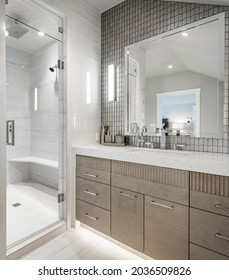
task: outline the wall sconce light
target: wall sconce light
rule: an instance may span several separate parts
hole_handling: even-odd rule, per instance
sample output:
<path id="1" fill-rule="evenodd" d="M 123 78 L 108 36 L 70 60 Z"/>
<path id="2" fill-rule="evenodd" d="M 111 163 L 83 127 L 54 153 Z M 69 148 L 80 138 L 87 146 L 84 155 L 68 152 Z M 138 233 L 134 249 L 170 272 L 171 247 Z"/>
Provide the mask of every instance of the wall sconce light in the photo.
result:
<path id="1" fill-rule="evenodd" d="M 108 66 L 108 100 L 109 102 L 114 101 L 115 101 L 116 96 L 115 95 L 115 68 L 114 64 L 112 64 Z"/>
<path id="2" fill-rule="evenodd" d="M 38 88 L 34 88 L 34 111 L 38 111 Z"/>

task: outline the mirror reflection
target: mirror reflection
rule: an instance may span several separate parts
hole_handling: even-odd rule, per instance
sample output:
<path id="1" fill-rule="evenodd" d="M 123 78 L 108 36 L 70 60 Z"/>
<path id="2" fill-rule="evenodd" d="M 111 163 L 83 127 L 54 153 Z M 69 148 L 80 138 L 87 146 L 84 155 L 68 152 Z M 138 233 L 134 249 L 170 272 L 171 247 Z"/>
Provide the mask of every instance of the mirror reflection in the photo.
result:
<path id="1" fill-rule="evenodd" d="M 153 37 L 152 40 L 143 41 L 128 48 L 127 73 L 127 132 L 131 134 L 131 123 L 137 123 L 140 128 L 147 126 L 149 135 L 159 135 L 163 127 L 169 135 L 186 135 L 196 137 L 210 137 L 219 138 L 223 137 L 223 113 L 224 79 L 224 22 L 218 18 L 209 22 L 199 22 L 201 23 L 184 30 L 179 30 L 163 37 Z"/>

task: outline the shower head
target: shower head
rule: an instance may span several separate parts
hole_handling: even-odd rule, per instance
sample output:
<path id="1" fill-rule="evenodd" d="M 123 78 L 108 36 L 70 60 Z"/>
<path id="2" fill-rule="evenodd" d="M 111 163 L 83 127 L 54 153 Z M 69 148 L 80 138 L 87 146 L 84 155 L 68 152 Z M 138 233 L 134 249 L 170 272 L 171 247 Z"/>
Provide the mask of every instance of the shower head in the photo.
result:
<path id="1" fill-rule="evenodd" d="M 52 72 L 56 71 L 54 70 L 57 69 L 57 65 L 53 65 L 55 66 L 49 68 L 50 71 Z"/>
<path id="2" fill-rule="evenodd" d="M 28 32 L 30 31 L 24 27 L 20 25 L 19 25 L 17 21 L 15 21 L 15 23 L 7 28 L 6 30 L 8 33 L 8 35 L 16 39 L 20 39 L 23 36 Z"/>

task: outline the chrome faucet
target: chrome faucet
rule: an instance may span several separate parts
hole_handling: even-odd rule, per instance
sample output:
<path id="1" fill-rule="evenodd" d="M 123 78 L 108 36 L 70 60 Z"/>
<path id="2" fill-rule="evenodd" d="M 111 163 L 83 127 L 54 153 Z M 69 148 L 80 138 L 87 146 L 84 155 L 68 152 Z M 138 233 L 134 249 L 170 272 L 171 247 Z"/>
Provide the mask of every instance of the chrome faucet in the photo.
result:
<path id="1" fill-rule="evenodd" d="M 140 138 L 138 140 L 138 147 L 144 147 L 145 140 L 144 139 L 144 133 L 147 133 L 147 128 L 148 127 L 144 126 L 143 125 Z"/>
<path id="2" fill-rule="evenodd" d="M 142 129 L 142 134 L 145 133 L 147 133 L 147 126 L 143 126 Z"/>
<path id="3" fill-rule="evenodd" d="M 131 123 L 131 126 L 130 131 L 133 135 L 137 135 L 139 132 L 139 128 L 137 123 Z"/>

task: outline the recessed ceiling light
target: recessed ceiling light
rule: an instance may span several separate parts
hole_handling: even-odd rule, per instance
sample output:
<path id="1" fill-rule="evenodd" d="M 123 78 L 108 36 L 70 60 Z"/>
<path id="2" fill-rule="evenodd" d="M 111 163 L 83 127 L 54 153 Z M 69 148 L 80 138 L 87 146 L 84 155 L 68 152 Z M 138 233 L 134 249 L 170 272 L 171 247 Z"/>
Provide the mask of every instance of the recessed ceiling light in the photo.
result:
<path id="1" fill-rule="evenodd" d="M 182 32 L 182 36 L 187 37 L 189 37 L 189 34 L 186 32 Z"/>
<path id="2" fill-rule="evenodd" d="M 9 34 L 8 31 L 5 30 L 5 36 L 6 38 Z"/>
<path id="3" fill-rule="evenodd" d="M 23 65 L 21 65 L 21 68 L 25 68 L 25 66 Z"/>
<path id="4" fill-rule="evenodd" d="M 42 32 L 38 32 L 38 35 L 42 37 L 42 36 L 46 35 Z"/>
<path id="5" fill-rule="evenodd" d="M 168 69 L 172 69 L 173 67 L 173 65 L 168 65 Z"/>

